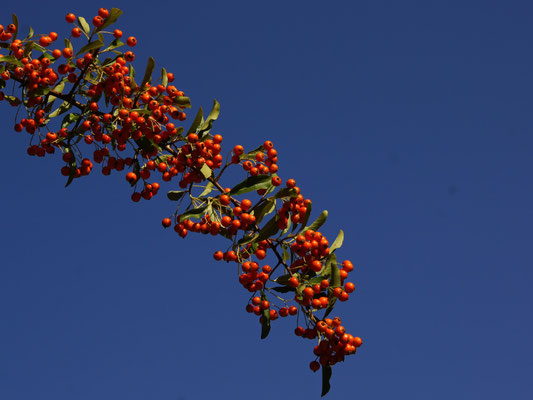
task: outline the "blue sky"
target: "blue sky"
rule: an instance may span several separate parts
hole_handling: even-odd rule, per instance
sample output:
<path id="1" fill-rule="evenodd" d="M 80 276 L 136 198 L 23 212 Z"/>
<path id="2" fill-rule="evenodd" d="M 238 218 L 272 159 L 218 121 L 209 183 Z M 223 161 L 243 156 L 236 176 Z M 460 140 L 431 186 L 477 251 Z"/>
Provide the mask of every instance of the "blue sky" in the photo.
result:
<path id="1" fill-rule="evenodd" d="M 11 12 L 17 13 L 23 30 L 68 32 L 63 16 L 68 12 L 92 18 L 100 6 L 125 10 L 116 27 L 138 39 L 136 64 L 140 70 L 149 56 L 176 75 L 176 86 L 191 96 L 193 107 L 209 107 L 215 97 L 223 108 L 215 130 L 223 135 L 226 151 L 239 143 L 250 150 L 268 138 L 277 146 L 281 177 L 294 178 L 317 212 L 327 208 L 330 217 L 322 230 L 332 240 L 341 227 L 347 236 L 338 256 L 353 260 L 356 292 L 337 309 L 349 331 L 364 338 L 363 348 L 334 369 L 329 399 L 532 399 L 532 292 L 533 167 L 531 46 L 533 5 L 525 1 L 385 1 L 155 2 L 118 1 L 112 4 L 14 2 L 2 7 L 0 24 L 8 25 Z M 243 310 L 249 296 L 237 282 L 234 268 L 212 261 L 212 253 L 224 244 L 219 240 L 191 235 L 184 241 L 159 226 L 173 206 L 162 197 L 135 205 L 129 199 L 130 191 L 122 175 L 88 176 L 65 189 L 58 157 L 41 159 L 26 157 L 27 138 L 12 131 L 15 111 L 2 102 L 3 150 L 0 165 L 4 178 L 0 207 L 2 264 L 0 271 L 0 398 L 12 400 L 41 399 L 167 399 L 172 400 L 226 398 L 319 398 L 321 377 L 308 369 L 313 345 L 293 336 L 294 320 L 277 320 L 268 339 L 260 341 L 260 325 Z"/>

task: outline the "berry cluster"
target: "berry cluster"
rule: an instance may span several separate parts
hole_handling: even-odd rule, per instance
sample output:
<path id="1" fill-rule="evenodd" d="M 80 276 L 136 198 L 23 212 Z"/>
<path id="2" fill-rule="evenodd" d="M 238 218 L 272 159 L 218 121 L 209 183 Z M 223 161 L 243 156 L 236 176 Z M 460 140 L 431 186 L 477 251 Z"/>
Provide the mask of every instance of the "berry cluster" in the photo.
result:
<path id="1" fill-rule="evenodd" d="M 189 98 L 172 83 L 176 77 L 163 69 L 159 78 L 152 79 L 154 61 L 150 57 L 142 81 L 136 83 L 133 63 L 136 54 L 131 50 L 121 51 L 122 46 L 135 47 L 138 41 L 132 36 L 122 43 L 123 32 L 117 28 L 111 32 L 104 29 L 116 22 L 122 11 L 101 8 L 92 19 L 92 27 L 84 18 L 68 13 L 64 19 L 73 26 L 63 48 L 53 48 L 59 36 L 54 32 L 35 36 L 32 30 L 24 40 L 17 39 L 18 19 L 5 28 L 0 24 L 0 48 L 10 53 L 0 56 L 0 99 L 25 110 L 25 116 L 15 122 L 14 131 L 27 133 L 32 138 L 26 153 L 40 157 L 60 151 L 62 156 L 61 174 L 68 177 L 67 185 L 77 178 L 91 174 L 95 164 L 100 164 L 102 175 L 110 175 L 113 171 L 122 172 L 133 189 L 131 199 L 135 202 L 151 199 L 162 188 L 158 180 L 168 183 L 175 179 L 176 189 L 166 193 L 169 200 L 178 202 L 174 212 L 161 221 L 164 228 L 171 228 L 184 239 L 189 232 L 223 236 L 232 242 L 228 248 L 214 252 L 214 260 L 238 263 L 238 281 L 251 296 L 245 308 L 248 313 L 258 316 L 262 327 L 261 338 L 267 337 L 273 320 L 293 316 L 303 317 L 307 327 L 296 326 L 295 335 L 318 340 L 310 367 L 315 372 L 321 365 L 328 382 L 332 366 L 355 352 L 362 343 L 360 338 L 347 334 L 338 317 L 328 318 L 337 300 L 345 302 L 356 287 L 346 279 L 354 267 L 350 260 L 338 263 L 335 251 L 342 245 L 342 230 L 333 244 L 318 230 L 328 217 L 325 210 L 314 222 L 309 223 L 312 201 L 303 197 L 294 179 L 288 179 L 281 189 L 282 180 L 278 173 L 278 153 L 269 139 L 256 149 L 248 152 L 239 144 L 224 158 L 222 151 L 222 135 L 211 133 L 212 125 L 220 113 L 217 101 L 205 120 L 201 108 L 187 131 L 181 124 L 187 117 L 183 109 L 191 107 Z M 244 180 L 230 189 L 220 185 L 223 173 L 233 165 L 240 165 L 246 173 Z M 2 91 L 11 80 L 20 92 L 19 96 L 7 95 Z M 72 40 L 84 37 L 88 41 L 76 51 Z M 268 256 L 270 265 L 263 263 Z M 209 196 L 213 190 L 219 193 Z"/>

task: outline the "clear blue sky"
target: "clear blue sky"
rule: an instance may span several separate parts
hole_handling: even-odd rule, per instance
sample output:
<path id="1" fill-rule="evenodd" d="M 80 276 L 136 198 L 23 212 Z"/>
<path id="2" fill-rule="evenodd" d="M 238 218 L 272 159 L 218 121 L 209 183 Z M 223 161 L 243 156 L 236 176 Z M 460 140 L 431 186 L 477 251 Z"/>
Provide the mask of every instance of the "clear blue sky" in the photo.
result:
<path id="1" fill-rule="evenodd" d="M 224 135 L 227 149 L 238 143 L 250 149 L 270 138 L 278 148 L 281 177 L 294 178 L 317 210 L 328 209 L 331 214 L 322 232 L 333 238 L 341 227 L 346 232 L 345 244 L 338 254 L 353 261 L 356 290 L 350 301 L 337 307 L 348 329 L 365 341 L 357 354 L 334 368 L 329 399 L 488 399 L 533 399 L 532 334 L 533 235 L 532 6 L 530 1 L 308 1 L 218 1 L 79 3 L 22 1 L 3 4 L 0 23 L 9 24 L 11 11 L 17 13 L 24 31 L 31 24 L 37 32 L 67 32 L 66 12 L 92 17 L 100 6 L 124 9 L 118 28 L 138 39 L 136 66 L 142 69 L 149 55 L 176 75 L 176 85 L 191 96 L 195 109 L 219 99 L 223 110 L 215 131 Z M 223 242 L 192 235 L 184 241 L 159 224 L 172 210 L 165 198 L 133 205 L 123 175 L 104 177 L 99 174 L 79 180 L 65 190 L 58 157 L 41 159 L 25 156 L 27 137 L 13 133 L 14 110 L 1 103 L 2 137 L 0 216 L 0 398 L 8 400 L 44 399 L 65 400 L 182 400 L 223 398 L 242 399 L 318 399 L 321 377 L 308 369 L 313 345 L 293 336 L 294 321 L 277 320 L 267 341 L 259 340 L 260 325 L 243 310 L 249 296 L 238 284 L 234 267 L 212 261 L 212 254 Z"/>

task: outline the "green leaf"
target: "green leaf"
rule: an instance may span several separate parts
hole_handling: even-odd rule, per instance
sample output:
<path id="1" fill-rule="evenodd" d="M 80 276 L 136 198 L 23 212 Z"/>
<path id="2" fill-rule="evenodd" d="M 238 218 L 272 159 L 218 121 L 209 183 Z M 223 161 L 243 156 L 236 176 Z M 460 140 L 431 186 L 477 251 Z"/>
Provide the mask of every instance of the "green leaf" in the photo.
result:
<path id="1" fill-rule="evenodd" d="M 173 99 L 173 103 L 179 107 L 180 108 L 191 108 L 191 105 L 190 98 L 185 96 L 178 96 Z"/>
<path id="2" fill-rule="evenodd" d="M 49 118 L 53 118 L 58 116 L 62 114 L 72 108 L 72 104 L 67 101 L 64 101 L 58 108 L 48 115 Z"/>
<path id="3" fill-rule="evenodd" d="M 137 140 L 136 141 L 136 142 L 142 150 L 143 150 L 148 153 L 151 153 L 155 151 L 156 149 L 155 145 L 152 143 L 153 142 L 144 136 Z"/>
<path id="4" fill-rule="evenodd" d="M 168 199 L 172 201 L 177 201 L 181 199 L 187 192 L 185 191 L 168 191 L 167 194 Z"/>
<path id="5" fill-rule="evenodd" d="M 89 37 L 90 33 L 90 26 L 87 22 L 83 17 L 78 17 L 78 23 L 86 36 Z"/>
<path id="6" fill-rule="evenodd" d="M 25 40 L 31 39 L 33 37 L 34 33 L 34 31 L 32 27 L 30 25 L 29 30 L 29 31 L 28 35 Z"/>
<path id="7" fill-rule="evenodd" d="M 254 191 L 261 189 L 265 189 L 272 186 L 271 180 L 270 176 L 263 175 L 259 176 L 254 176 L 246 178 L 245 180 L 233 187 L 230 193 L 232 195 L 237 195 L 246 193 Z"/>
<path id="8" fill-rule="evenodd" d="M 205 205 L 200 207 L 189 210 L 184 213 L 180 216 L 180 218 L 179 222 L 183 222 L 183 220 L 191 218 L 198 218 L 202 217 L 205 213 L 206 208 L 207 210 L 207 205 Z"/>
<path id="9" fill-rule="evenodd" d="M 89 43 L 81 48 L 76 54 L 76 56 L 81 55 L 79 54 L 85 53 L 91 50 L 103 47 L 104 43 L 100 40 L 99 39 Z"/>
<path id="10" fill-rule="evenodd" d="M 297 197 L 298 195 L 298 191 L 294 188 L 288 189 L 290 188 L 282 188 L 273 196 L 271 197 L 277 199 L 282 198 Z"/>
<path id="11" fill-rule="evenodd" d="M 68 187 L 72 182 L 76 175 L 77 167 L 76 163 L 74 160 L 70 165 L 70 167 L 69 176 L 65 185 L 65 187 Z"/>
<path id="12" fill-rule="evenodd" d="M 247 153 L 242 154 L 240 157 L 241 160 L 255 160 L 255 158 L 256 154 L 264 151 L 264 147 L 265 146 L 261 145 L 260 146 L 253 150 Z"/>
<path id="13" fill-rule="evenodd" d="M 164 68 L 162 68 L 161 72 L 161 76 L 162 84 L 163 86 L 167 86 L 168 82 L 168 78 L 166 69 Z"/>
<path id="14" fill-rule="evenodd" d="M 200 129 L 201 132 L 209 132 L 212 127 L 214 121 L 219 117 L 220 111 L 220 105 L 216 99 L 214 99 L 214 101 L 212 109 L 209 115 L 206 120 L 202 125 Z"/>
<path id="15" fill-rule="evenodd" d="M 206 196 L 208 194 L 212 191 L 214 186 L 212 182 L 208 182 L 206 185 L 204 191 L 198 196 L 201 197 Z"/>
<path id="16" fill-rule="evenodd" d="M 109 15 L 104 21 L 104 22 L 100 27 L 96 28 L 97 33 L 98 32 L 105 29 L 106 28 L 116 22 L 121 15 L 122 14 L 122 10 L 116 8 L 112 8 Z"/>
<path id="17" fill-rule="evenodd" d="M 195 133 L 202 122 L 203 120 L 203 111 L 202 107 L 200 107 L 188 131 L 187 130 L 187 134 L 191 133 Z"/>
<path id="18" fill-rule="evenodd" d="M 275 210 L 276 203 L 274 199 L 270 198 L 264 201 L 257 204 L 251 211 L 255 217 L 256 219 L 255 223 L 258 224 L 262 221 L 265 216 L 269 214 Z"/>
<path id="19" fill-rule="evenodd" d="M 17 97 L 8 95 L 5 95 L 5 99 L 11 104 L 13 105 L 17 105 L 21 104 L 21 100 Z"/>
<path id="20" fill-rule="evenodd" d="M 0 62 L 4 62 L 15 65 L 19 67 L 21 67 L 25 64 L 23 64 L 14 56 L 4 56 L 0 57 Z"/>
<path id="21" fill-rule="evenodd" d="M 284 274 L 286 275 L 282 275 L 275 279 L 273 280 L 277 283 L 281 285 L 288 285 L 288 280 L 293 276 L 289 274 Z"/>
<path id="22" fill-rule="evenodd" d="M 12 39 L 10 40 L 14 41 L 16 38 L 18 34 L 19 30 L 19 26 L 18 17 L 13 12 L 12 16 L 13 24 L 15 25 L 16 29 L 12 36 Z"/>
<path id="23" fill-rule="evenodd" d="M 54 92 L 58 93 L 62 93 L 63 89 L 64 91 L 65 83 L 65 79 L 62 79 L 53 89 Z M 53 102 L 58 98 L 54 97 L 56 96 L 50 95 L 48 100 L 49 102 Z"/>
<path id="24" fill-rule="evenodd" d="M 331 387 L 330 383 L 330 379 L 332 375 L 332 369 L 330 365 L 325 365 L 327 366 L 322 366 L 322 388 L 321 397 L 325 396 L 329 391 Z"/>
<path id="25" fill-rule="evenodd" d="M 122 46 L 125 44 L 118 39 L 114 39 L 107 48 L 104 49 L 103 52 L 113 50 Z M 131 66 L 130 67 L 131 69 Z"/>
<path id="26" fill-rule="evenodd" d="M 142 92 L 145 88 L 145 84 L 149 82 L 151 78 L 152 73 L 155 67 L 155 60 L 151 57 L 149 57 L 143 79 L 140 85 L 140 89 Z"/>
<path id="27" fill-rule="evenodd" d="M 258 236 L 255 237 L 254 241 L 257 242 L 267 239 L 273 236 L 279 230 L 278 223 L 279 216 L 276 214 L 272 219 L 268 221 L 262 229 L 258 232 Z"/>
<path id="28" fill-rule="evenodd" d="M 341 287 L 341 282 L 340 271 L 337 264 L 337 258 L 334 253 L 330 253 L 327 258 L 325 269 L 324 267 L 325 273 L 329 269 L 331 272 L 331 277 L 330 286 L 332 289 L 336 287 Z M 337 299 L 333 294 L 332 290 L 329 296 L 329 303 L 324 315 L 323 318 L 326 318 L 330 314 L 333 309 Z"/>
<path id="29" fill-rule="evenodd" d="M 309 230 L 317 231 L 325 222 L 327 218 L 328 214 L 328 210 L 324 210 L 316 220 L 309 226 L 304 229 L 301 233 L 303 233 Z"/>
<path id="30" fill-rule="evenodd" d="M 67 115 L 66 115 L 63 120 L 61 126 L 63 129 L 79 119 L 81 115 L 77 113 L 71 113 Z"/>
<path id="31" fill-rule="evenodd" d="M 289 246 L 285 245 L 282 245 L 283 251 L 282 255 L 282 259 L 285 261 L 288 261 L 290 259 L 290 255 L 287 248 Z"/>
<path id="32" fill-rule="evenodd" d="M 15 57 L 13 56 L 1 56 L 0 58 L 0 62 L 4 62 L 15 65 L 19 66 L 23 66 L 24 64 Z"/>
<path id="33" fill-rule="evenodd" d="M 344 234 L 342 230 L 340 230 L 338 235 L 334 242 L 330 247 L 330 252 L 332 252 L 341 247 L 343 243 L 344 238 Z"/>
<path id="34" fill-rule="evenodd" d="M 210 167 L 206 164 L 204 164 L 200 169 L 200 171 L 204 178 L 207 179 L 212 175 L 212 171 Z"/>
<path id="35" fill-rule="evenodd" d="M 262 313 L 262 322 L 261 339 L 265 339 L 268 335 L 270 331 L 271 328 L 270 323 L 270 309 L 264 309 Z M 262 300 L 267 300 L 266 296 L 265 296 L 264 292 L 262 292 L 261 297 Z"/>
<path id="36" fill-rule="evenodd" d="M 129 70 L 129 76 L 131 81 L 130 85 L 132 88 L 136 88 L 137 87 L 134 77 L 135 79 L 135 71 L 132 65 L 130 63 Z M 142 110 L 147 112 L 150 110 Z"/>
<path id="37" fill-rule="evenodd" d="M 72 43 L 71 43 L 69 39 L 66 38 L 64 39 L 65 47 L 72 49 L 73 49 Z"/>
<path id="38" fill-rule="evenodd" d="M 295 288 L 288 286 L 280 286 L 278 287 L 272 287 L 271 289 L 277 292 L 282 293 L 295 292 L 296 290 Z"/>

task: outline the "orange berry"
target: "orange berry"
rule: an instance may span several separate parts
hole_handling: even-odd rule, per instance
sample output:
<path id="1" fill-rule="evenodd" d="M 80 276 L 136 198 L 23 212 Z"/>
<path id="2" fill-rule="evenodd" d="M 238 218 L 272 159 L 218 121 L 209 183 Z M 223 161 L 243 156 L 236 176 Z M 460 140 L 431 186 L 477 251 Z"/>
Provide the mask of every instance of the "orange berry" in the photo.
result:
<path id="1" fill-rule="evenodd" d="M 68 23 L 72 23 L 76 20 L 76 16 L 72 13 L 70 13 L 66 15 L 65 19 Z"/>
<path id="2" fill-rule="evenodd" d="M 127 39 L 127 45 L 131 47 L 134 47 L 137 43 L 137 39 L 134 37 L 132 36 Z"/>

